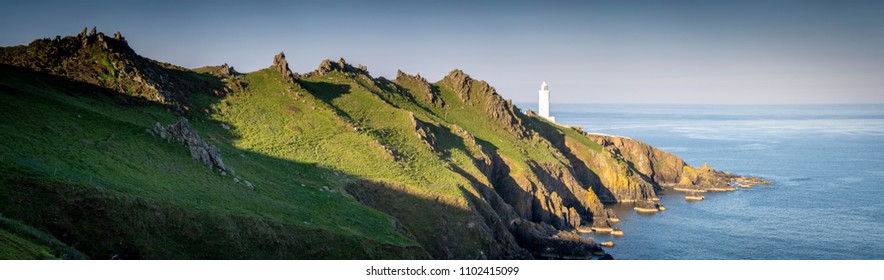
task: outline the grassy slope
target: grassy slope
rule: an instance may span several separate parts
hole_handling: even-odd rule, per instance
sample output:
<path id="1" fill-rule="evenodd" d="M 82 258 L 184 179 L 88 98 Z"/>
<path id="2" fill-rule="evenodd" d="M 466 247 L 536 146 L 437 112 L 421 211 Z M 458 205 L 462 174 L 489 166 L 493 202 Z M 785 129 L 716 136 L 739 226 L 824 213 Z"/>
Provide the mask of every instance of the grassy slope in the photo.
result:
<path id="1" fill-rule="evenodd" d="M 458 174 L 462 176 L 467 176 L 482 183 L 490 186 L 490 183 L 484 175 L 473 162 L 483 152 L 477 147 L 473 146 L 455 131 L 455 126 L 460 127 L 457 123 L 450 122 L 447 118 L 438 115 L 438 108 L 424 100 L 414 98 L 408 93 L 400 93 L 390 85 L 379 83 L 372 83 L 361 78 L 358 85 L 379 97 L 387 103 L 393 106 L 413 113 L 414 117 L 428 126 L 437 140 L 437 156 L 446 161 L 450 165 L 461 170 L 466 174 Z M 405 90 L 415 93 L 420 92 L 416 85 L 404 85 Z"/>
<path id="2" fill-rule="evenodd" d="M 372 81 L 362 80 L 337 72 L 301 81 L 303 88 L 286 83 L 280 73 L 266 69 L 244 75 L 242 79 L 250 85 L 245 91 L 232 93 L 216 104 L 207 99 L 197 105 L 212 107 L 211 113 L 204 117 L 230 123 L 234 146 L 282 159 L 308 163 L 330 172 L 314 175 L 328 180 L 332 188 L 349 187 L 348 192 L 360 194 L 372 193 L 371 205 L 397 217 L 433 255 L 438 257 L 471 256 L 485 246 L 487 231 L 475 230 L 451 231 L 450 225 L 478 223 L 462 190 L 469 187 L 469 181 L 450 170 L 446 161 L 420 140 L 411 125 L 411 112 L 393 107 L 362 86 Z M 451 239 L 482 241 L 478 243 L 466 242 L 462 243 L 446 242 L 449 234 Z M 297 173 L 307 174 L 315 171 L 304 169 Z M 382 184 L 363 184 L 365 179 Z"/>
<path id="3" fill-rule="evenodd" d="M 495 150 L 508 159 L 515 167 L 511 174 L 515 177 L 524 175 L 533 180 L 533 175 L 527 162 L 569 166 L 576 171 L 575 175 L 584 187 L 594 189 L 583 194 L 595 216 L 601 215 L 603 210 L 597 192 L 605 193 L 637 189 L 637 180 L 628 164 L 621 158 L 607 151 L 600 145 L 575 130 L 553 124 L 546 120 L 535 116 L 519 116 L 528 130 L 538 133 L 540 137 L 519 138 L 503 129 L 499 123 L 489 117 L 479 118 L 474 117 L 487 114 L 487 99 L 476 97 L 481 95 L 482 81 L 472 80 L 469 95 L 473 97 L 466 102 L 462 101 L 452 88 L 444 80 L 433 84 L 439 91 L 440 98 L 449 105 L 443 107 L 435 106 L 418 97 L 416 101 L 392 97 L 388 99 L 400 106 L 410 108 L 416 112 L 424 112 L 423 117 L 441 119 L 441 122 L 456 123 L 472 133 L 480 143 Z M 416 85 L 406 82 L 401 85 L 413 92 L 420 92 Z M 414 107 L 413 103 L 418 103 L 423 105 Z"/>
<path id="4" fill-rule="evenodd" d="M 154 105 L 115 105 L 120 99 L 93 93 L 97 88 L 56 82 L 36 82 L 36 75 L 3 67 L 0 133 L 9 137 L 0 147 L 0 167 L 3 171 L 3 191 L 14 192 L 23 186 L 50 193 L 36 197 L 62 199 L 65 205 L 76 208 L 79 202 L 64 195 L 80 195 L 99 204 L 109 201 L 133 207 L 104 207 L 118 209 L 123 213 L 97 217 L 94 222 L 111 221 L 132 227 L 118 230 L 130 240 L 148 240 L 134 246 L 140 249 L 138 257 L 188 258 L 201 257 L 273 257 L 382 257 L 424 256 L 418 242 L 434 256 L 470 256 L 485 245 L 479 243 L 445 244 L 448 233 L 456 240 L 487 240 L 487 229 L 449 233 L 449 229 L 476 222 L 478 206 L 488 212 L 489 205 L 469 199 L 478 195 L 475 185 L 492 186 L 475 161 L 484 159 L 483 149 L 498 152 L 513 168 L 508 175 L 538 183 L 535 162 L 564 168 L 570 164 L 559 143 L 550 144 L 552 137 L 563 137 L 579 159 L 587 162 L 600 154 L 613 161 L 601 147 L 575 131 L 554 126 L 517 113 L 529 130 L 529 137 L 518 137 L 490 116 L 485 82 L 470 79 L 472 99 L 465 102 L 444 81 L 434 84 L 447 106 L 442 107 L 414 94 L 421 91 L 404 84 L 412 94 L 397 93 L 395 88 L 363 75 L 335 71 L 300 80 L 300 85 L 288 83 L 280 73 L 267 69 L 232 78 L 242 80 L 248 87 L 221 98 L 205 93 L 191 94 L 191 125 L 220 148 L 225 161 L 240 177 L 257 185 L 256 193 L 191 159 L 183 146 L 163 142 L 146 131 L 156 122 L 171 123 L 178 117 Z M 157 233 L 123 217 L 146 211 L 162 213 L 177 211 L 189 212 L 180 218 L 219 222 L 205 227 L 218 228 L 223 234 L 190 234 L 182 227 L 175 233 Z M 292 227 L 310 234 L 283 234 L 270 240 L 303 249 L 322 242 L 327 234 L 360 244 L 362 251 L 352 255 L 344 251 L 353 245 L 315 247 L 317 251 L 277 252 L 235 233 L 245 228 L 260 228 L 248 234 L 278 233 Z M 125 89 L 102 47 L 84 50 L 92 68 L 108 86 Z M 206 239 L 230 240 L 223 245 L 237 247 L 236 253 L 189 248 L 156 252 L 145 248 L 163 248 Z M 24 203 L 7 197 L 8 207 L 0 207 L 0 213 L 11 211 L 60 232 L 77 229 L 77 222 L 55 223 L 12 207 Z M 216 85 L 222 83 L 211 75 L 179 70 L 174 76 L 192 85 Z M 424 123 L 435 136 L 437 146 L 431 147 L 419 139 L 411 118 Z M 363 202 L 392 216 L 367 208 L 345 193 L 345 189 Z M 93 250 L 107 255 L 120 249 L 112 246 Z M 476 142 L 467 141 L 460 128 L 475 136 Z M 609 178 L 612 170 L 592 170 Z M 143 238 L 181 234 L 180 238 Z M 175 222 L 157 223 L 174 228 Z"/>
<path id="5" fill-rule="evenodd" d="M 50 235 L 16 221 L 0 216 L 0 260 L 29 259 L 83 259 L 83 255 L 78 251 L 67 246 Z"/>
<path id="6" fill-rule="evenodd" d="M 381 93 L 385 100 L 397 106 L 411 111 L 422 120 L 438 124 L 448 133 L 440 133 L 442 138 L 449 136 L 453 125 L 457 125 L 473 135 L 482 146 L 498 152 L 504 156 L 514 161 L 522 169 L 513 170 L 514 175 L 521 174 L 527 170 L 525 160 L 529 158 L 529 154 L 541 159 L 550 159 L 549 155 L 538 151 L 538 147 L 527 141 L 523 141 L 515 136 L 507 132 L 495 121 L 487 117 L 482 103 L 464 104 L 452 90 L 443 83 L 437 83 L 433 86 L 439 89 L 440 98 L 448 103 L 445 107 L 435 106 L 420 98 L 412 98 L 399 94 Z M 464 153 L 465 149 L 461 143 L 449 143 L 451 147 L 459 147 L 451 150 L 453 162 L 460 163 L 469 162 L 469 157 Z M 401 84 L 406 90 L 416 93 L 421 92 L 417 85 L 405 82 Z M 457 164 L 461 167 L 469 171 L 477 177 L 482 177 L 468 164 Z M 479 82 L 473 80 L 473 96 L 479 95 L 475 91 Z M 451 139 L 450 141 L 461 142 L 463 139 Z"/>
<path id="7" fill-rule="evenodd" d="M 119 207 L 122 213 L 104 212 L 102 219 L 130 225 L 91 225 L 98 227 L 122 227 L 117 235 L 131 238 L 141 258 L 385 258 L 419 257 L 423 254 L 417 243 L 398 232 L 394 218 L 365 206 L 348 196 L 322 191 L 319 187 L 334 182 L 333 171 L 307 161 L 295 161 L 273 151 L 282 149 L 273 141 L 266 143 L 224 131 L 218 122 L 199 118 L 192 122 L 198 131 L 221 148 L 226 164 L 237 169 L 237 174 L 257 185 L 259 191 L 253 192 L 190 158 L 185 147 L 160 140 L 146 131 L 156 122 L 169 123 L 175 121 L 175 116 L 157 106 L 119 106 L 99 94 L 84 91 L 84 86 L 66 82 L 38 82 L 48 78 L 3 66 L 1 75 L 4 86 L 0 95 L 0 134 L 5 136 L 0 148 L 0 166 L 3 170 L 3 193 L 18 193 L 36 189 L 55 194 L 73 194 L 99 201 L 113 201 L 117 204 L 143 207 Z M 0 213 L 29 218 L 20 220 L 38 227 L 67 231 L 88 230 L 75 223 L 48 221 L 31 207 L 56 204 L 77 205 L 78 197 L 56 196 L 22 196 L 21 200 L 47 198 L 63 199 L 67 201 L 32 201 L 27 205 L 9 195 L 0 208 Z M 134 225 L 125 215 L 144 214 L 137 211 L 148 209 L 161 213 L 177 213 L 182 210 L 187 218 L 204 218 L 193 222 L 218 231 L 201 234 L 183 229 L 166 228 L 146 229 Z M 197 236 L 218 238 L 219 246 L 230 246 L 230 250 L 189 248 L 182 243 L 198 240 Z M 94 258 L 108 258 L 115 248 L 93 244 Z M 259 233 L 273 235 L 278 244 L 253 241 Z M 352 242 L 352 246 L 318 246 L 327 241 Z M 277 249 L 263 246 L 288 244 L 294 250 L 281 252 Z M 231 123 L 237 128 L 234 132 L 247 131 L 248 124 Z M 38 186 L 22 186 L 23 182 L 47 182 Z M 309 248 L 310 243 L 323 248 L 312 251 L 298 248 Z M 244 230 L 251 225 L 267 231 Z M 54 193 L 61 188 L 72 191 Z M 153 250 L 149 248 L 168 248 L 172 250 Z M 170 231 L 164 234 L 151 231 Z"/>
<path id="8" fill-rule="evenodd" d="M 431 148 L 421 142 L 411 124 L 409 111 L 395 108 L 368 91 L 352 78 L 345 77 L 341 72 L 332 72 L 325 76 L 305 80 L 306 87 L 333 110 L 339 112 L 343 120 L 359 128 L 360 132 L 350 132 L 366 138 L 367 142 L 375 142 L 391 148 L 395 155 L 392 162 L 388 156 L 375 163 L 387 165 L 358 171 L 354 174 L 370 178 L 389 179 L 396 180 L 414 187 L 422 188 L 446 197 L 462 198 L 457 186 L 468 183 L 454 175 L 446 167 L 447 163 L 434 154 Z M 346 158 L 361 164 L 365 161 L 364 156 L 358 155 L 361 159 Z M 347 91 L 330 90 L 330 87 L 347 88 Z M 401 174 L 384 174 L 391 171 L 383 169 L 394 169 Z"/>

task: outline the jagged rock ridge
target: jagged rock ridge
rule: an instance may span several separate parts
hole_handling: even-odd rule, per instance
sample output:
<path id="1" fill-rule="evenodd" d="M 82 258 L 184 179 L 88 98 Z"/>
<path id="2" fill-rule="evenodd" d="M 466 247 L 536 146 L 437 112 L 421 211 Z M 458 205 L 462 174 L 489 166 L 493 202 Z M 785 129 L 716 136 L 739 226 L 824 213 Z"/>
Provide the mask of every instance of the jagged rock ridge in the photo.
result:
<path id="1" fill-rule="evenodd" d="M 174 106 L 182 110 L 187 110 L 187 95 L 197 92 L 226 93 L 224 86 L 208 86 L 187 81 L 184 77 L 189 70 L 169 64 L 159 62 L 142 57 L 132 50 L 125 38 L 117 31 L 111 38 L 93 28 L 88 34 L 86 28 L 76 36 L 59 37 L 35 40 L 27 46 L 4 48 L 0 49 L 0 63 L 28 68 L 103 87 L 138 98 L 133 101 L 151 101 Z"/>
<path id="2" fill-rule="evenodd" d="M 486 82 L 481 80 L 477 81 L 459 69 L 454 69 L 439 82 L 445 84 L 453 89 L 463 103 L 471 103 L 475 102 L 483 105 L 488 116 L 496 120 L 502 125 L 519 137 L 527 137 L 527 133 L 524 128 L 522 120 L 517 114 L 517 110 L 510 100 L 505 100 Z"/>
<path id="3" fill-rule="evenodd" d="M 439 95 L 438 90 L 419 74 L 413 76 L 405 73 L 400 70 L 397 70 L 397 76 L 393 82 L 402 87 L 415 89 L 417 95 L 412 97 L 421 99 L 424 102 L 437 106 L 445 106 L 445 103 Z M 410 95 L 412 92 L 403 88 L 401 92 Z"/>
<path id="4" fill-rule="evenodd" d="M 430 83 L 419 75 L 410 76 L 399 71 L 394 81 L 371 77 L 364 66 L 353 67 L 343 59 L 323 61 L 315 71 L 302 75 L 291 72 L 284 53 L 274 56 L 270 71 L 270 81 L 292 84 L 279 94 L 263 94 L 291 98 L 274 100 L 298 115 L 327 113 L 347 131 L 331 131 L 339 135 L 373 133 L 371 140 L 358 144 L 384 148 L 387 160 L 397 162 L 405 174 L 414 173 L 406 162 L 410 140 L 431 151 L 439 170 L 447 170 L 446 176 L 460 178 L 458 185 L 464 195 L 451 203 L 468 212 L 455 219 L 444 213 L 405 226 L 420 227 L 429 222 L 444 238 L 438 241 L 434 232 L 416 238 L 437 258 L 585 258 L 601 249 L 591 240 L 582 238 L 573 231 L 588 227 L 610 228 L 614 218 L 601 202 L 653 201 L 660 187 L 669 186 L 697 189 L 726 188 L 737 177 L 707 168 L 694 169 L 675 156 L 628 138 L 593 135 L 548 123 L 532 114 L 523 114 L 509 100 L 505 100 L 487 82 L 473 79 L 461 70 L 454 70 L 437 83 Z M 29 49 L 43 50 L 41 55 L 25 55 L 21 48 L 0 49 L 0 62 L 29 68 L 86 82 L 162 103 L 176 102 L 187 105 L 189 94 L 199 87 L 180 77 L 194 73 L 185 69 L 162 64 L 140 57 L 131 50 L 119 33 L 110 38 L 94 31 L 77 36 L 35 41 Z M 398 179 L 346 181 L 346 191 L 365 204 L 404 220 L 402 209 L 411 205 L 397 205 L 396 195 L 420 193 L 431 200 L 444 200 L 444 195 L 410 189 L 424 174 L 409 174 L 416 178 Z M 156 124 L 151 131 L 164 139 L 184 144 L 193 158 L 209 166 L 232 174 L 237 182 L 243 181 L 222 160 L 219 148 L 205 140 L 183 119 L 168 125 Z M 245 87 L 244 77 L 225 64 L 207 68 L 207 72 L 227 80 L 236 98 L 220 101 L 223 106 L 234 106 L 252 96 L 255 89 Z M 369 127 L 399 115 L 403 129 L 392 126 Z M 361 108 L 359 103 L 381 100 L 385 103 L 370 103 L 387 111 L 358 115 L 376 108 Z M 399 98 L 418 104 L 396 104 L 397 100 L 384 98 L 385 94 L 403 94 L 411 98 Z M 377 140 L 389 135 L 405 135 L 392 146 Z M 272 144 L 281 149 L 291 144 L 288 137 L 277 137 Z M 333 166 L 340 163 L 325 156 L 310 160 Z M 485 244 L 479 252 L 464 252 L 469 244 Z M 471 228 L 469 235 L 451 231 L 456 225 Z M 96 54 L 110 57 L 107 64 L 92 60 Z M 344 100 L 363 91 L 368 98 Z M 463 118 L 478 119 L 480 124 L 464 124 Z M 451 159 L 457 153 L 466 154 L 465 161 Z M 417 105 L 425 110 L 402 112 L 415 107 L 401 105 Z M 274 130 L 270 124 L 260 124 L 265 130 Z M 460 114 L 461 119 L 449 118 L 448 114 Z M 254 124 L 262 120 L 263 116 L 248 123 Z M 209 107 L 202 110 L 211 118 Z M 299 129 L 291 129 L 297 133 L 307 133 Z"/>

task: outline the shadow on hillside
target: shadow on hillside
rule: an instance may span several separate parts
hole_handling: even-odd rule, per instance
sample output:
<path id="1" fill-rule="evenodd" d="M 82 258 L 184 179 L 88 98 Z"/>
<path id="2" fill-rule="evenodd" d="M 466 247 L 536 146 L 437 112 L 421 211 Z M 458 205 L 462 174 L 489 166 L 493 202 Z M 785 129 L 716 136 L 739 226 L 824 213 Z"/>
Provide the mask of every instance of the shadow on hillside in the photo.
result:
<path id="1" fill-rule="evenodd" d="M 499 154 L 497 145 L 480 139 L 474 139 L 485 155 L 489 157 L 487 162 L 473 158 L 473 163 L 490 182 L 484 183 L 473 175 L 456 165 L 450 165 L 449 169 L 469 180 L 472 186 L 482 194 L 484 199 L 494 207 L 496 212 L 503 213 L 513 210 L 515 214 L 528 221 L 549 223 L 566 230 L 565 221 L 544 207 L 545 203 L 533 194 L 528 192 L 519 185 L 515 178 L 511 177 L 511 171 Z M 452 160 L 448 149 L 455 149 L 463 151 L 470 151 L 463 138 L 456 135 L 449 127 L 426 124 L 436 136 L 442 146 L 442 154 L 445 159 Z M 554 191 L 572 199 L 576 199 L 571 191 L 566 188 L 560 188 Z M 542 172 L 550 182 L 555 182 L 553 178 L 546 173 Z M 503 204 L 507 204 L 509 210 L 505 210 Z M 537 174 L 539 170 L 531 170 Z M 573 208 L 575 205 L 566 205 Z"/>
<path id="2" fill-rule="evenodd" d="M 341 85 L 325 82 L 313 82 L 301 79 L 297 82 L 302 85 L 305 89 L 313 95 L 321 100 L 339 115 L 350 122 L 354 122 L 352 116 L 345 111 L 334 105 L 333 101 L 342 96 L 350 93 L 351 87 L 348 85 Z"/>
<path id="3" fill-rule="evenodd" d="M 566 145 L 565 135 L 556 128 L 546 122 L 537 120 L 533 117 L 526 115 L 526 119 L 530 120 L 531 125 L 535 127 L 545 138 L 549 140 L 554 147 L 559 150 L 560 153 L 565 156 L 573 170 L 574 175 L 581 185 L 585 187 L 589 186 L 593 192 L 597 195 L 602 202 L 610 202 L 617 203 L 616 198 L 609 188 L 602 183 L 600 177 L 596 173 L 586 166 L 586 164 L 576 156 L 574 152 Z"/>
<path id="4" fill-rule="evenodd" d="M 499 230 L 507 225 L 482 209 L 481 199 L 467 195 L 467 202 L 417 192 L 406 187 L 368 180 L 337 170 L 271 156 L 238 148 L 230 143 L 235 136 L 226 134 L 217 121 L 194 116 L 192 124 L 202 137 L 215 140 L 227 165 L 235 168 L 238 175 L 254 183 L 258 190 L 252 192 L 244 186 L 193 185 L 185 191 L 160 185 L 113 186 L 106 183 L 72 183 L 2 159 L 0 165 L 0 213 L 50 233 L 62 241 L 96 259 L 319 259 L 427 258 L 427 253 L 436 258 L 505 258 L 516 256 L 505 242 L 506 234 Z M 65 94 L 93 98 L 92 103 L 114 103 L 116 108 L 103 116 L 117 122 L 118 114 L 134 105 L 160 106 L 154 102 L 144 100 L 128 101 L 133 97 L 88 84 L 32 72 L 18 72 L 4 66 L 0 89 L 11 96 L 31 94 L 14 85 L 23 81 L 33 82 L 34 86 L 61 89 Z M 141 126 L 133 137 L 157 145 L 145 147 L 155 153 L 175 153 L 174 159 L 200 166 L 182 145 L 167 142 L 146 132 L 158 119 L 132 125 Z M 396 218 L 398 222 L 391 225 L 364 225 L 358 215 L 335 213 L 337 205 L 351 202 L 359 207 L 371 207 Z M 366 238 L 363 231 L 378 230 L 385 234 L 387 228 L 420 243 L 421 247 Z M 315 87 L 310 91 L 329 93 L 318 96 L 327 102 L 350 91 L 349 87 L 322 83 L 309 84 L 304 87 Z M 474 184 L 493 207 L 508 207 L 507 203 L 495 199 L 494 192 L 464 170 L 458 170 Z M 79 159 L 65 158 L 55 150 L 39 156 L 59 161 L 87 166 L 106 163 L 92 163 Z M 316 204 L 310 209 L 326 212 L 306 217 L 291 217 L 284 210 Z M 209 167 L 187 175 L 210 179 L 224 176 Z M 120 167 L 142 172 L 146 171 L 138 163 L 127 162 Z M 496 155 L 497 146 L 477 139 L 484 149 Z M 156 113 L 169 120 L 178 117 L 167 108 Z M 83 145 L 85 149 L 111 154 L 115 150 Z M 204 93 L 210 106 L 222 99 L 210 93 Z M 338 192 L 334 183 L 341 183 L 349 195 Z M 509 169 L 489 170 L 494 174 L 509 174 Z M 313 219 L 334 219 L 331 225 L 320 223 Z M 97 135 L 115 131 L 87 131 Z M 174 178 L 175 172 L 160 174 Z M 529 201 L 530 205 L 540 205 L 539 201 Z M 323 190 L 324 183 L 333 188 Z M 218 196 L 235 199 L 213 199 Z M 97 173 L 97 177 L 113 175 Z M 513 191 L 522 191 L 517 185 Z"/>
<path id="5" fill-rule="evenodd" d="M 650 184 L 654 190 L 655 194 L 659 195 L 663 190 L 662 186 L 654 180 L 654 179 L 643 173 L 638 171 L 632 161 L 626 161 L 627 164 L 630 169 L 635 171 L 634 174 L 637 174 L 644 181 Z"/>
<path id="6" fill-rule="evenodd" d="M 339 177 L 356 177 L 316 165 L 277 158 L 237 148 L 227 143 L 217 143 L 227 165 L 235 167 L 239 175 L 258 186 L 254 192 L 242 185 L 205 185 L 184 189 L 148 184 L 129 186 L 112 185 L 118 180 L 102 180 L 102 176 L 112 176 L 116 174 L 88 174 L 93 183 L 75 183 L 77 179 L 55 176 L 44 168 L 50 162 L 65 162 L 70 166 L 87 167 L 70 171 L 88 170 L 108 162 L 97 162 L 64 156 L 63 147 L 46 147 L 46 152 L 31 159 L 29 165 L 19 165 L 15 157 L 3 157 L 0 163 L 0 213 L 45 231 L 96 259 L 348 259 L 397 258 L 414 259 L 427 258 L 426 251 L 422 247 L 398 245 L 365 238 L 358 230 L 384 229 L 385 225 L 334 224 L 338 229 L 307 225 L 310 220 L 324 217 L 292 217 L 280 211 L 320 199 L 363 205 L 346 195 L 332 192 Z M 93 85 L 7 66 L 0 66 L 0 91 L 7 98 L 23 98 L 23 102 L 55 102 L 59 109 L 68 110 L 66 106 L 85 106 L 87 110 L 101 110 L 102 121 L 119 121 L 123 111 L 159 105 L 142 99 L 132 103 L 133 98 Z M 192 159 L 186 147 L 149 134 L 147 126 L 137 130 L 131 137 L 112 141 L 140 141 L 156 144 L 155 148 L 146 147 L 143 158 L 134 158 L 118 167 L 135 172 L 153 171 L 137 164 L 153 161 L 148 156 L 153 153 L 168 154 L 180 165 L 197 166 L 191 176 L 232 180 Z M 99 154 L 112 154 L 116 150 L 93 143 L 80 143 L 74 138 L 71 145 Z M 78 126 L 83 120 L 75 118 L 66 121 L 96 137 L 119 132 L 112 129 L 91 130 L 96 126 Z M 41 113 L 28 119 L 9 119 L 10 122 L 21 121 L 18 126 L 40 125 L 40 118 L 56 120 L 51 112 Z M 424 214 L 425 209 L 444 209 L 448 206 L 441 202 L 415 199 L 418 213 Z M 87 98 L 76 105 L 62 103 L 56 92 Z M 195 122 L 194 127 L 206 138 L 206 127 L 222 128 L 212 123 Z M 34 131 L 52 138 L 53 130 L 34 127 Z M 408 226 L 390 225 L 397 231 L 407 235 Z M 176 119 L 173 113 L 157 110 L 156 115 L 167 115 L 166 119 Z M 16 144 L 5 140 L 0 146 L 14 150 Z M 360 224 L 358 217 L 347 216 L 334 219 L 353 219 Z M 446 216 L 468 215 L 463 213 L 438 214 Z M 163 175 L 175 179 L 177 171 Z M 305 192 L 315 194 L 308 197 L 298 195 Z M 17 111 L 1 105 L 8 113 Z M 158 119 L 139 123 L 154 124 Z M 319 188 L 328 183 L 330 190 Z M 33 86 L 42 92 L 31 92 Z"/>
<path id="7" fill-rule="evenodd" d="M 81 96 L 95 98 L 100 98 L 118 105 L 163 105 L 159 103 L 140 96 L 131 95 L 91 84 L 73 80 L 63 76 L 56 75 L 35 71 L 29 68 L 0 64 L 0 73 L 4 79 L 17 79 L 27 83 L 30 86 L 41 88 L 47 88 L 44 86 L 54 89 L 59 90 L 70 96 Z M 6 94 L 31 94 L 2 80 L 0 83 L 0 89 Z M 26 80 L 30 78 L 36 78 L 32 80 Z"/>
<path id="8" fill-rule="evenodd" d="M 349 93 L 352 88 L 348 85 L 340 85 L 332 83 L 324 82 L 313 82 L 303 79 L 299 79 L 298 82 L 300 84 L 307 90 L 312 93 L 317 97 L 327 102 L 330 102 L 339 97 Z"/>
<path id="9" fill-rule="evenodd" d="M 120 193 L 104 189 L 48 180 L 43 177 L 30 174 L 4 172 L 0 179 L 0 210 L 4 217 L 12 218 L 49 233 L 93 259 L 377 259 L 424 259 L 428 257 L 422 247 L 393 245 L 367 239 L 360 236 L 343 234 L 319 227 L 306 226 L 272 217 L 266 213 L 247 214 L 189 207 L 171 202 Z M 396 224 L 396 231 L 407 232 L 406 226 Z"/>
<path id="10" fill-rule="evenodd" d="M 482 207 L 474 201 L 451 201 L 444 197 L 426 197 L 412 193 L 405 187 L 377 181 L 362 180 L 346 185 L 346 190 L 359 201 L 375 209 L 392 215 L 408 227 L 408 235 L 418 240 L 431 255 L 438 259 L 466 259 L 489 258 L 493 259 L 512 258 L 506 248 L 501 246 L 496 236 L 501 234 L 497 228 L 491 228 L 487 225 L 484 217 L 477 212 L 476 208 Z"/>
<path id="11" fill-rule="evenodd" d="M 410 91 L 394 82 L 380 76 L 378 79 L 373 79 L 374 86 L 380 88 L 382 92 L 374 92 L 374 94 L 380 97 L 393 106 L 399 109 L 403 109 L 397 105 L 397 103 L 393 97 L 389 96 L 391 92 L 394 92 L 406 100 L 406 103 L 412 104 L 428 115 L 440 118 L 435 111 L 431 110 L 424 101 L 419 101 Z M 431 89 L 438 94 L 438 87 L 431 84 Z M 392 84 L 392 87 L 388 86 Z"/>

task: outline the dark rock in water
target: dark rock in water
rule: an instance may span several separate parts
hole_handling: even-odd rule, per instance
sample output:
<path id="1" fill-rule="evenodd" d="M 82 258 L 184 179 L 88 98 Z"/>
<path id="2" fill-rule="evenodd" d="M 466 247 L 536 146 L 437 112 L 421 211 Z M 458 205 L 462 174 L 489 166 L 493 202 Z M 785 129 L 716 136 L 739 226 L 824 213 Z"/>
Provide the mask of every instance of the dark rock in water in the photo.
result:
<path id="1" fill-rule="evenodd" d="M 165 126 L 157 122 L 152 132 L 158 136 L 169 141 L 175 141 L 186 145 L 189 149 L 193 158 L 205 164 L 210 167 L 218 168 L 223 171 L 229 170 L 224 164 L 219 149 L 212 144 L 204 140 L 189 126 L 189 122 L 185 118 L 181 118 L 178 122 Z"/>
<path id="2" fill-rule="evenodd" d="M 608 220 L 609 224 L 613 224 L 621 222 L 620 221 L 620 219 L 616 214 L 613 209 L 608 208 L 604 210 L 607 212 Z"/>
<path id="3" fill-rule="evenodd" d="M 654 204 L 656 208 L 660 211 L 665 211 L 666 209 L 667 208 L 663 205 L 659 203 L 656 203 Z"/>
<path id="4" fill-rule="evenodd" d="M 598 259 L 601 260 L 614 260 L 613 256 L 612 256 L 609 254 L 603 254 L 605 255 Z"/>
<path id="5" fill-rule="evenodd" d="M 554 124 L 536 118 L 533 112 L 523 113 L 486 82 L 472 79 L 462 71 L 455 70 L 433 85 L 419 75 L 410 76 L 399 71 L 395 81 L 371 79 L 365 66 L 352 67 L 344 59 L 323 61 L 316 71 L 303 75 L 292 73 L 284 53 L 278 53 L 269 69 L 273 82 L 285 86 L 279 94 L 304 104 L 302 108 L 283 103 L 283 114 L 299 116 L 327 110 L 349 130 L 357 132 L 361 137 L 346 144 L 380 145 L 385 153 L 367 160 L 407 158 L 409 150 L 378 139 L 367 133 L 379 127 L 371 124 L 386 119 L 369 114 L 365 123 L 350 110 L 357 108 L 342 104 L 333 110 L 311 99 L 325 93 L 323 87 L 311 87 L 305 76 L 332 74 L 337 85 L 352 87 L 380 100 L 384 110 L 398 112 L 424 108 L 409 113 L 410 127 L 398 127 L 391 133 L 415 138 L 438 154 L 430 167 L 447 172 L 457 180 L 421 180 L 430 183 L 457 183 L 463 197 L 448 192 L 446 187 L 439 193 L 430 188 L 425 204 L 401 199 L 404 191 L 411 194 L 412 180 L 381 183 L 361 181 L 341 188 L 322 186 L 320 191 L 334 194 L 344 191 L 364 204 L 396 217 L 398 222 L 410 223 L 401 227 L 403 235 L 421 243 L 419 247 L 437 258 L 508 258 L 613 259 L 592 240 L 574 233 L 605 232 L 618 237 L 623 231 L 611 226 L 619 221 L 612 209 L 605 209 L 603 202 L 650 202 L 654 212 L 666 209 L 651 202 L 659 200 L 656 193 L 664 187 L 685 187 L 692 190 L 724 189 L 737 178 L 703 165 L 694 169 L 675 156 L 629 138 L 585 133 L 582 128 Z M 237 73 L 227 65 L 202 67 L 198 81 L 189 81 L 189 70 L 140 57 L 132 51 L 119 32 L 108 38 L 95 30 L 84 29 L 79 36 L 38 40 L 27 46 L 0 48 L 0 63 L 24 67 L 100 86 L 153 103 L 188 102 L 192 94 L 215 93 L 211 90 L 226 86 L 242 95 L 220 100 L 220 110 L 232 106 L 250 106 L 246 98 L 262 91 L 260 85 L 245 93 L 248 77 Z M 185 144 L 193 158 L 212 168 L 219 168 L 224 178 L 255 191 L 255 186 L 223 163 L 219 148 L 204 139 L 183 118 L 174 124 L 155 124 L 151 131 L 165 140 Z M 338 129 L 334 127 L 315 127 L 310 123 L 297 123 L 284 126 L 300 135 L 311 137 L 312 130 Z M 424 169 L 402 168 L 406 178 L 419 178 Z M 0 90 L 11 95 L 27 94 L 11 86 L 0 82 Z M 336 161 L 328 162 L 320 155 L 321 166 L 340 167 Z M 195 112 L 211 113 L 205 106 L 192 106 Z M 55 134 L 58 128 L 47 124 L 43 128 Z M 228 142 L 224 137 L 208 134 L 221 143 Z M 451 151 L 462 152 L 465 157 L 451 157 Z M 762 181 L 748 178 L 737 182 L 754 183 Z M 458 123 L 478 133 L 475 137 Z M 221 129 L 232 130 L 228 124 L 220 123 Z M 300 82 L 306 87 L 297 90 Z M 83 143 L 94 144 L 88 138 Z"/>
<path id="6" fill-rule="evenodd" d="M 583 237 L 575 233 L 564 231 L 557 231 L 553 229 L 547 224 L 542 224 L 523 221 L 511 230 L 518 240 L 520 245 L 524 248 L 528 249 L 537 259 L 588 259 L 595 254 L 604 252 L 592 239 Z"/>

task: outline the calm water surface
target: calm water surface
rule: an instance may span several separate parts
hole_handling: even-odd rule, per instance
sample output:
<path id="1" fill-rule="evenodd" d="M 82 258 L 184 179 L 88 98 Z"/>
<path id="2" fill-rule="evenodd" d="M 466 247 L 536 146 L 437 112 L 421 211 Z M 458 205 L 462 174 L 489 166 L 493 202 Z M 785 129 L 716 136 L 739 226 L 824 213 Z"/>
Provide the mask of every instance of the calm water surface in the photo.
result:
<path id="1" fill-rule="evenodd" d="M 594 236 L 598 241 L 614 240 L 617 246 L 605 249 L 619 259 L 884 259 L 884 105 L 738 105 L 597 105 L 553 104 L 552 113 L 560 123 L 583 126 L 589 131 L 627 136 L 676 154 L 695 166 L 707 163 L 714 168 L 739 174 L 760 176 L 776 182 L 774 186 L 762 186 L 725 193 L 707 193 L 705 201 L 685 202 L 683 194 L 676 192 L 663 193 L 661 200 L 668 210 L 652 215 L 636 214 L 629 205 L 614 206 L 622 221 L 618 226 L 626 233 L 623 237 Z M 523 104 L 520 108 L 531 108 L 532 104 Z"/>

